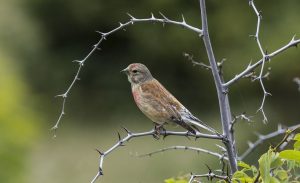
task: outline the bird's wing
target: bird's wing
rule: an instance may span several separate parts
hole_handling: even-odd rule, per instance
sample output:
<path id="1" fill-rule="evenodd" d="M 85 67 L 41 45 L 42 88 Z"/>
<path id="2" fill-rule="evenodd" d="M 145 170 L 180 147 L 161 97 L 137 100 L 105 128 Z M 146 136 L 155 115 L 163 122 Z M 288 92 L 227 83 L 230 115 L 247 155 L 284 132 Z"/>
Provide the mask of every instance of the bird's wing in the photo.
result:
<path id="1" fill-rule="evenodd" d="M 144 102 L 144 106 L 146 106 L 150 109 L 156 111 L 157 115 L 162 115 L 166 119 L 176 118 L 180 118 L 180 114 L 178 113 L 176 109 L 181 105 L 176 99 L 176 98 L 171 95 L 157 80 L 153 79 L 144 83 L 140 85 L 141 93 L 141 102 Z"/>
<path id="2" fill-rule="evenodd" d="M 155 114 L 157 119 L 162 119 L 166 120 L 163 122 L 172 122 L 177 124 L 181 126 L 191 132 L 195 134 L 196 133 L 194 129 L 187 123 L 183 120 L 182 121 L 181 112 L 184 108 L 185 109 L 183 105 L 168 91 L 155 79 L 146 82 L 141 85 L 142 94 L 143 96 L 142 98 L 146 99 L 148 101 L 144 101 L 148 104 L 148 110 L 153 112 L 153 110 Z M 148 115 L 144 112 L 150 119 L 154 117 L 152 113 L 151 116 Z"/>
<path id="3" fill-rule="evenodd" d="M 192 115 L 192 113 L 181 104 L 176 98 L 155 79 L 153 79 L 141 89 L 146 93 L 152 93 L 149 95 L 155 96 L 154 99 L 158 100 L 160 100 L 156 102 L 161 104 L 166 111 L 168 111 L 169 116 L 167 117 L 172 121 L 190 131 L 195 134 L 195 129 L 199 132 L 198 128 L 200 128 L 204 129 L 213 133 L 218 133 L 217 131 L 200 120 L 196 117 Z"/>

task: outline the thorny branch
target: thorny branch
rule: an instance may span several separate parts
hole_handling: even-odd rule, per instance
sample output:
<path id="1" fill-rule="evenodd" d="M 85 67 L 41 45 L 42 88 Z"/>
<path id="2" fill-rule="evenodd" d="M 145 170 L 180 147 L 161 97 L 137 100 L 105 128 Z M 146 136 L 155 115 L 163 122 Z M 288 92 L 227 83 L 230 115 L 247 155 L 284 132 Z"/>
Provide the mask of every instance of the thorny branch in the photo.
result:
<path id="1" fill-rule="evenodd" d="M 235 146 L 234 139 L 234 135 L 230 130 L 230 124 L 232 120 L 231 118 L 231 114 L 229 102 L 228 93 L 227 87 L 223 85 L 223 77 L 219 71 L 219 67 L 218 67 L 212 47 L 209 34 L 208 27 L 206 8 L 206 5 L 205 0 L 199 0 L 200 7 L 201 13 L 202 26 L 203 36 L 202 35 L 203 40 L 206 50 L 212 73 L 217 92 L 218 99 L 220 111 L 221 123 L 222 123 L 223 135 L 227 138 L 226 141 L 223 141 L 224 144 L 227 152 L 227 156 L 229 161 L 231 173 L 233 174 L 237 169 L 237 159 Z"/>
<path id="2" fill-rule="evenodd" d="M 258 138 L 254 143 L 250 142 L 251 141 L 248 142 L 249 148 L 237 159 L 242 160 L 245 158 L 252 152 L 256 149 L 258 145 L 262 144 L 267 140 L 283 134 L 285 134 L 288 129 L 291 130 L 292 130 L 296 129 L 300 127 L 300 124 L 285 128 L 284 128 L 280 125 L 278 125 L 278 127 L 277 131 L 270 133 L 265 135 L 257 134 Z"/>
<path id="3" fill-rule="evenodd" d="M 193 57 L 194 56 L 187 53 L 183 53 L 183 56 L 187 58 L 189 62 L 190 60 L 194 67 L 195 66 L 201 66 L 199 67 L 203 68 L 207 70 L 211 70 L 211 66 L 208 65 L 202 62 L 195 61 Z"/>
<path id="4" fill-rule="evenodd" d="M 140 157 L 151 156 L 155 154 L 164 152 L 172 150 L 188 150 L 197 152 L 199 154 L 200 152 L 208 154 L 219 158 L 219 159 L 223 159 L 228 160 L 228 158 L 223 154 L 218 153 L 210 151 L 210 150 L 205 149 L 196 147 L 182 146 L 172 146 L 168 147 L 151 152 L 146 154 L 138 155 L 138 157 Z"/>
<path id="5" fill-rule="evenodd" d="M 227 87 L 254 71 L 254 69 L 258 67 L 259 66 L 261 66 L 260 74 L 255 78 L 259 80 L 263 90 L 264 94 L 264 96 L 261 105 L 258 110 L 262 112 L 264 122 L 267 122 L 267 118 L 266 116 L 263 108 L 266 96 L 271 95 L 265 89 L 262 79 L 266 76 L 264 74 L 263 76 L 263 71 L 265 63 L 266 62 L 270 61 L 271 58 L 286 50 L 291 47 L 295 46 L 296 48 L 299 43 L 300 43 L 300 39 L 295 39 L 295 35 L 289 43 L 275 51 L 269 54 L 264 52 L 261 45 L 259 37 L 260 24 L 261 18 L 261 14 L 257 9 L 254 4 L 254 0 L 249 0 L 249 4 L 253 9 L 258 18 L 257 25 L 256 33 L 253 37 L 255 38 L 258 45 L 260 51 L 263 57 L 263 58 L 253 64 L 250 62 L 246 69 L 232 79 L 222 85 L 227 86 Z"/>
<path id="6" fill-rule="evenodd" d="M 191 183 L 196 182 L 201 183 L 202 181 L 198 180 L 200 181 L 195 180 L 198 178 L 206 178 L 211 181 L 214 179 L 216 179 L 228 181 L 230 180 L 229 176 L 222 175 L 218 175 L 212 172 L 210 172 L 206 174 L 193 175 L 193 173 L 190 178 L 188 183 Z"/>
<path id="7" fill-rule="evenodd" d="M 257 27 L 256 32 L 254 36 L 254 37 L 256 41 L 263 58 L 262 59 L 261 69 L 259 75 L 256 79 L 259 80 L 261 86 L 264 94 L 263 97 L 262 102 L 258 110 L 256 111 L 261 111 L 261 112 L 263 116 L 263 122 L 266 123 L 267 123 L 268 120 L 264 110 L 264 106 L 265 100 L 268 95 L 272 95 L 270 93 L 266 91 L 263 81 L 263 73 L 266 61 L 270 60 L 270 58 L 266 56 L 266 55 L 262 48 L 261 42 L 259 36 L 260 26 L 261 18 L 262 20 L 261 12 L 258 11 L 254 3 L 254 0 L 250 0 L 249 3 L 249 4 L 253 9 L 257 17 Z"/>
<path id="8" fill-rule="evenodd" d="M 255 69 L 262 64 L 263 60 L 262 58 L 261 60 L 260 60 L 253 64 L 250 62 L 246 69 L 240 73 L 235 76 L 235 77 L 223 84 L 225 86 L 229 86 L 238 81 L 245 76 L 250 73 L 254 71 L 254 69 Z M 295 48 L 300 43 L 300 39 L 295 39 L 295 35 L 289 42 L 289 43 L 275 51 L 271 53 L 266 55 L 269 59 L 270 59 L 279 54 L 280 53 L 281 53 L 289 48 L 294 46 Z M 267 60 L 265 61 L 269 61 L 271 60 Z"/>
<path id="9" fill-rule="evenodd" d="M 104 158 L 110 154 L 112 152 L 119 147 L 124 146 L 126 142 L 128 142 L 130 139 L 139 137 L 148 136 L 152 136 L 156 134 L 158 132 L 154 129 L 146 132 L 136 133 L 134 133 L 130 131 L 126 128 L 124 128 L 127 134 L 123 139 L 118 132 L 118 140 L 116 144 L 115 144 L 110 148 L 107 151 L 103 152 L 99 150 L 96 151 L 99 152 L 100 157 L 99 162 L 99 168 L 97 173 L 93 179 L 92 179 L 91 183 L 94 183 L 102 174 L 103 176 L 103 168 Z M 205 134 L 197 132 L 196 135 L 189 133 L 188 131 L 186 132 L 166 131 L 162 130 L 158 133 L 161 135 L 165 137 L 170 136 L 182 136 L 199 138 L 216 139 L 223 140 L 222 137 L 221 137 L 217 135 Z"/>
<path id="10" fill-rule="evenodd" d="M 59 125 L 62 118 L 65 114 L 65 106 L 67 98 L 70 92 L 77 80 L 79 80 L 79 75 L 85 63 L 90 56 L 98 49 L 100 49 L 100 44 L 105 40 L 112 34 L 120 30 L 124 30 L 125 27 L 132 25 L 135 23 L 148 22 L 158 22 L 164 24 L 162 25 L 169 24 L 178 25 L 197 33 L 200 36 L 202 36 L 202 30 L 198 28 L 192 26 L 186 23 L 184 16 L 182 14 L 182 21 L 175 21 L 168 18 L 163 14 L 161 13 L 159 14 L 163 17 L 161 18 L 156 18 L 152 13 L 150 18 L 139 19 L 129 14 L 130 20 L 125 23 L 119 23 L 119 26 L 115 28 L 108 32 L 103 32 L 97 31 L 101 36 L 101 37 L 98 42 L 94 45 L 91 51 L 81 60 L 75 60 L 79 65 L 78 69 L 71 83 L 67 89 L 64 93 L 56 96 L 57 97 L 61 97 L 63 98 L 61 111 L 59 116 L 55 124 L 51 129 L 54 130 L 54 138 L 56 135 L 56 129 L 57 131 Z"/>

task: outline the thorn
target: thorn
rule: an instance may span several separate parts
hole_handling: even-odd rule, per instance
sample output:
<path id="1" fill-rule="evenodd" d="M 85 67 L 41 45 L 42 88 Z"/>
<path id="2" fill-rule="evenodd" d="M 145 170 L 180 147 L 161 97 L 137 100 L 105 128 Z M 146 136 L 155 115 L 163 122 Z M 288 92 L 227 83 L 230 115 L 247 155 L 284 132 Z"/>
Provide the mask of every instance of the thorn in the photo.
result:
<path id="1" fill-rule="evenodd" d="M 71 62 L 75 62 L 80 63 L 83 61 L 79 60 L 74 60 Z"/>
<path id="2" fill-rule="evenodd" d="M 97 33 L 102 34 L 100 35 L 105 36 L 106 34 L 106 33 L 98 31 L 94 31 Z"/>
<path id="3" fill-rule="evenodd" d="M 63 93 L 65 94 L 56 95 L 55 97 L 58 97 L 67 98 L 67 93 Z"/>
<path id="4" fill-rule="evenodd" d="M 278 131 L 282 130 L 282 124 L 280 122 L 278 125 Z"/>
<path id="5" fill-rule="evenodd" d="M 294 42 L 295 40 L 296 35 L 295 35 L 291 38 L 293 39 L 289 42 Z"/>
<path id="6" fill-rule="evenodd" d="M 185 18 L 184 17 L 182 13 L 182 23 L 185 24 L 186 24 Z"/>
<path id="7" fill-rule="evenodd" d="M 56 130 L 58 129 L 58 126 L 56 125 L 54 126 L 50 129 L 51 131 L 54 130 L 56 134 Z M 55 133 L 53 137 L 56 138 L 56 137 Z"/>
<path id="8" fill-rule="evenodd" d="M 105 154 L 103 153 L 98 149 L 95 149 L 101 156 Z"/>
<path id="9" fill-rule="evenodd" d="M 252 37 L 255 38 L 256 36 L 257 35 L 250 34 L 249 37 L 252 38 Z"/>
<path id="10" fill-rule="evenodd" d="M 151 11 L 151 19 L 154 20 L 155 18 L 153 13 Z"/>
<path id="11" fill-rule="evenodd" d="M 253 60 L 251 60 L 248 65 L 247 68 L 251 67 L 252 61 Z"/>
<path id="12" fill-rule="evenodd" d="M 216 146 L 220 148 L 223 152 L 227 152 L 226 151 L 225 147 L 221 146 L 222 145 L 215 144 Z"/>
<path id="13" fill-rule="evenodd" d="M 159 12 L 159 13 L 165 20 L 169 20 L 163 13 Z"/>
<path id="14" fill-rule="evenodd" d="M 119 132 L 117 132 L 119 141 L 121 141 L 121 137 Z"/>
<path id="15" fill-rule="evenodd" d="M 206 164 L 205 164 L 209 171 L 209 174 L 213 173 L 212 172 L 211 168 Z"/>
<path id="16" fill-rule="evenodd" d="M 100 176 L 103 175 L 103 171 L 101 167 L 99 167 L 99 174 Z"/>
<path id="17" fill-rule="evenodd" d="M 122 127 L 127 133 L 127 134 L 131 135 L 133 133 L 127 129 L 127 128 L 122 126 Z"/>
<path id="18" fill-rule="evenodd" d="M 121 28 L 123 25 L 120 21 L 119 24 Z"/>
<path id="19" fill-rule="evenodd" d="M 253 143 L 251 141 L 247 141 L 248 146 L 251 148 L 253 147 Z"/>
<path id="20" fill-rule="evenodd" d="M 261 9 L 258 13 L 258 18 L 262 19 L 262 12 Z"/>
<path id="21" fill-rule="evenodd" d="M 132 19 L 130 20 L 135 20 L 136 18 L 131 15 L 132 14 L 127 13 L 127 15 Z"/>

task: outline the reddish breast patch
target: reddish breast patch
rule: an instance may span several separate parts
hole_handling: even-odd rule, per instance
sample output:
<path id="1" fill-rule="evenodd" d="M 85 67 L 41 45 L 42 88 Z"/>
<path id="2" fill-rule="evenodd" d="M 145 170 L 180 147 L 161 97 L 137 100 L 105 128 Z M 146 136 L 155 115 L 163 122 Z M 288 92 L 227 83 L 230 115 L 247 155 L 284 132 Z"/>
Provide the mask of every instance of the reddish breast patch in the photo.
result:
<path id="1" fill-rule="evenodd" d="M 140 100 L 140 95 L 138 91 L 137 92 L 137 88 L 136 90 L 132 91 L 133 96 L 136 103 L 138 104 Z"/>

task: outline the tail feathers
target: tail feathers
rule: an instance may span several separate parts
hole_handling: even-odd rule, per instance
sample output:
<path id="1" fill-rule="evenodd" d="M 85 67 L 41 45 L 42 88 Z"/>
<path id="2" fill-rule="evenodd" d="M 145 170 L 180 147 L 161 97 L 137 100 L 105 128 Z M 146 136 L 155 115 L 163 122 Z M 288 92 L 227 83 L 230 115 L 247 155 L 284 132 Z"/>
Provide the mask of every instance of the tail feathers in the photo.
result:
<path id="1" fill-rule="evenodd" d="M 182 120 L 174 120 L 175 123 L 181 126 L 193 134 L 196 135 L 196 130 L 191 127 L 193 126 L 189 124 Z"/>
<path id="2" fill-rule="evenodd" d="M 197 118 L 193 116 L 191 117 L 193 118 L 183 118 L 183 120 L 189 127 L 189 125 L 193 127 L 199 131 L 198 128 L 201 128 L 206 130 L 215 134 L 219 134 L 216 130 L 206 124 Z"/>

